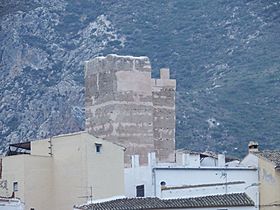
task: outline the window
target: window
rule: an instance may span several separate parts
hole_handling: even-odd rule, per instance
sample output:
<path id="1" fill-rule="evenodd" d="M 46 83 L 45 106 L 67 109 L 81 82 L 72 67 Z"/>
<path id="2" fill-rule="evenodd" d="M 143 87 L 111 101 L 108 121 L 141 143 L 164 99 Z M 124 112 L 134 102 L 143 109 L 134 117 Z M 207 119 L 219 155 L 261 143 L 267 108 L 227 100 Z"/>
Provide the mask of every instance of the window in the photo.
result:
<path id="1" fill-rule="evenodd" d="M 96 143 L 95 145 L 96 153 L 101 153 L 101 150 L 102 144 L 100 144 Z"/>
<path id="2" fill-rule="evenodd" d="M 160 184 L 162 186 L 166 186 L 166 182 L 165 181 L 161 181 Z"/>
<path id="3" fill-rule="evenodd" d="M 161 189 L 165 189 L 166 187 L 166 182 L 165 181 L 161 181 L 160 184 Z"/>
<path id="4" fill-rule="evenodd" d="M 136 186 L 136 197 L 144 197 L 144 185 L 138 185 L 140 186 Z"/>
<path id="5" fill-rule="evenodd" d="M 18 182 L 14 182 L 13 185 L 13 192 L 17 192 L 18 190 Z"/>

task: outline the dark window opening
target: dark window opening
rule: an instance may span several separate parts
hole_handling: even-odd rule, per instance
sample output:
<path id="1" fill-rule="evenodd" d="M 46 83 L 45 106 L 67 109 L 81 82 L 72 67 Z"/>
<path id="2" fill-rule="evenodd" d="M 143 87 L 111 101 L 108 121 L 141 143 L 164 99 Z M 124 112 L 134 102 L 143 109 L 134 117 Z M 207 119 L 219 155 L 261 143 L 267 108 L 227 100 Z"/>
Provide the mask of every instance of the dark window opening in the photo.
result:
<path id="1" fill-rule="evenodd" d="M 96 143 L 95 145 L 96 153 L 100 153 L 101 152 L 101 148 L 102 144 L 98 144 Z"/>
<path id="2" fill-rule="evenodd" d="M 144 185 L 138 185 L 140 186 L 136 186 L 136 197 L 144 197 Z"/>
<path id="3" fill-rule="evenodd" d="M 166 186 L 166 182 L 165 181 L 161 181 L 160 184 L 163 188 L 164 187 Z"/>
<path id="4" fill-rule="evenodd" d="M 13 185 L 13 192 L 17 192 L 18 190 L 18 182 L 14 182 Z"/>

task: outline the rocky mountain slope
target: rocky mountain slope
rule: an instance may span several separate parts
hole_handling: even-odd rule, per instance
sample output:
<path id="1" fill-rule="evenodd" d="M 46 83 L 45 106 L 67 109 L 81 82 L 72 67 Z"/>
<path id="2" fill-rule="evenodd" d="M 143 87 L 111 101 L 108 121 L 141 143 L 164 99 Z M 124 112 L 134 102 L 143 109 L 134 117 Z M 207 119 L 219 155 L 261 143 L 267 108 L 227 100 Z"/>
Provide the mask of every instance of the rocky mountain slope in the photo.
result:
<path id="1" fill-rule="evenodd" d="M 234 1 L 190 0 L 163 1 L 95 0 L 1 0 L 0 9 L 0 133 L 2 153 L 8 143 L 40 138 L 84 129 L 84 96 L 83 61 L 99 55 L 111 53 L 149 56 L 157 77 L 159 67 L 169 67 L 173 78 L 177 78 L 177 147 L 198 150 L 213 150 L 238 155 L 245 154 L 248 140 L 257 139 L 263 148 L 279 148 L 280 130 L 280 1 L 276 0 L 265 1 L 261 0 L 238 0 Z"/>

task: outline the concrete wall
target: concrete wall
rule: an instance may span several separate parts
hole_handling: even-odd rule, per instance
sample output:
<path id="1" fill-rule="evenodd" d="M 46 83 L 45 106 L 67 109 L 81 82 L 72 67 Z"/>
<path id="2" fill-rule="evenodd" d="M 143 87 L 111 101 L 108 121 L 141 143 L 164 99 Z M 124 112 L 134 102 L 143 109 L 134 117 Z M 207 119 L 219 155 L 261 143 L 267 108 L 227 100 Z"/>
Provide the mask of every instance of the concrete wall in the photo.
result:
<path id="1" fill-rule="evenodd" d="M 156 80 L 151 80 L 151 65 L 148 57 L 139 57 L 125 56 L 109 55 L 105 57 L 98 57 L 85 63 L 85 90 L 86 100 L 85 104 L 86 110 L 86 128 L 91 134 L 122 145 L 126 146 L 125 159 L 125 166 L 130 167 L 130 156 L 136 154 L 140 156 L 140 164 L 147 164 L 147 153 L 155 151 L 158 153 L 160 159 L 165 160 L 172 160 L 172 154 L 175 148 L 175 90 L 176 84 L 174 80 L 170 80 L 165 74 L 162 79 Z"/>

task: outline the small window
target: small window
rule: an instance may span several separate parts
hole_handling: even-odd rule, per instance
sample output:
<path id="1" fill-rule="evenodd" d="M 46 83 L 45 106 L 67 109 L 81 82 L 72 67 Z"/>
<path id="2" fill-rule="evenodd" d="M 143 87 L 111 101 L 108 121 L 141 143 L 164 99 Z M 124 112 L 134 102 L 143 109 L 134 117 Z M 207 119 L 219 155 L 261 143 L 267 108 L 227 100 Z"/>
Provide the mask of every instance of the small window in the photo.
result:
<path id="1" fill-rule="evenodd" d="M 161 181 L 160 183 L 160 187 L 161 189 L 165 189 L 166 187 L 166 182 L 165 181 Z"/>
<path id="2" fill-rule="evenodd" d="M 18 190 L 18 182 L 14 182 L 13 185 L 13 192 L 17 192 Z"/>
<path id="3" fill-rule="evenodd" d="M 144 185 L 138 185 L 140 186 L 136 186 L 136 197 L 144 197 Z"/>
<path id="4" fill-rule="evenodd" d="M 101 150 L 102 144 L 98 144 L 96 143 L 95 145 L 96 153 L 101 153 Z"/>

